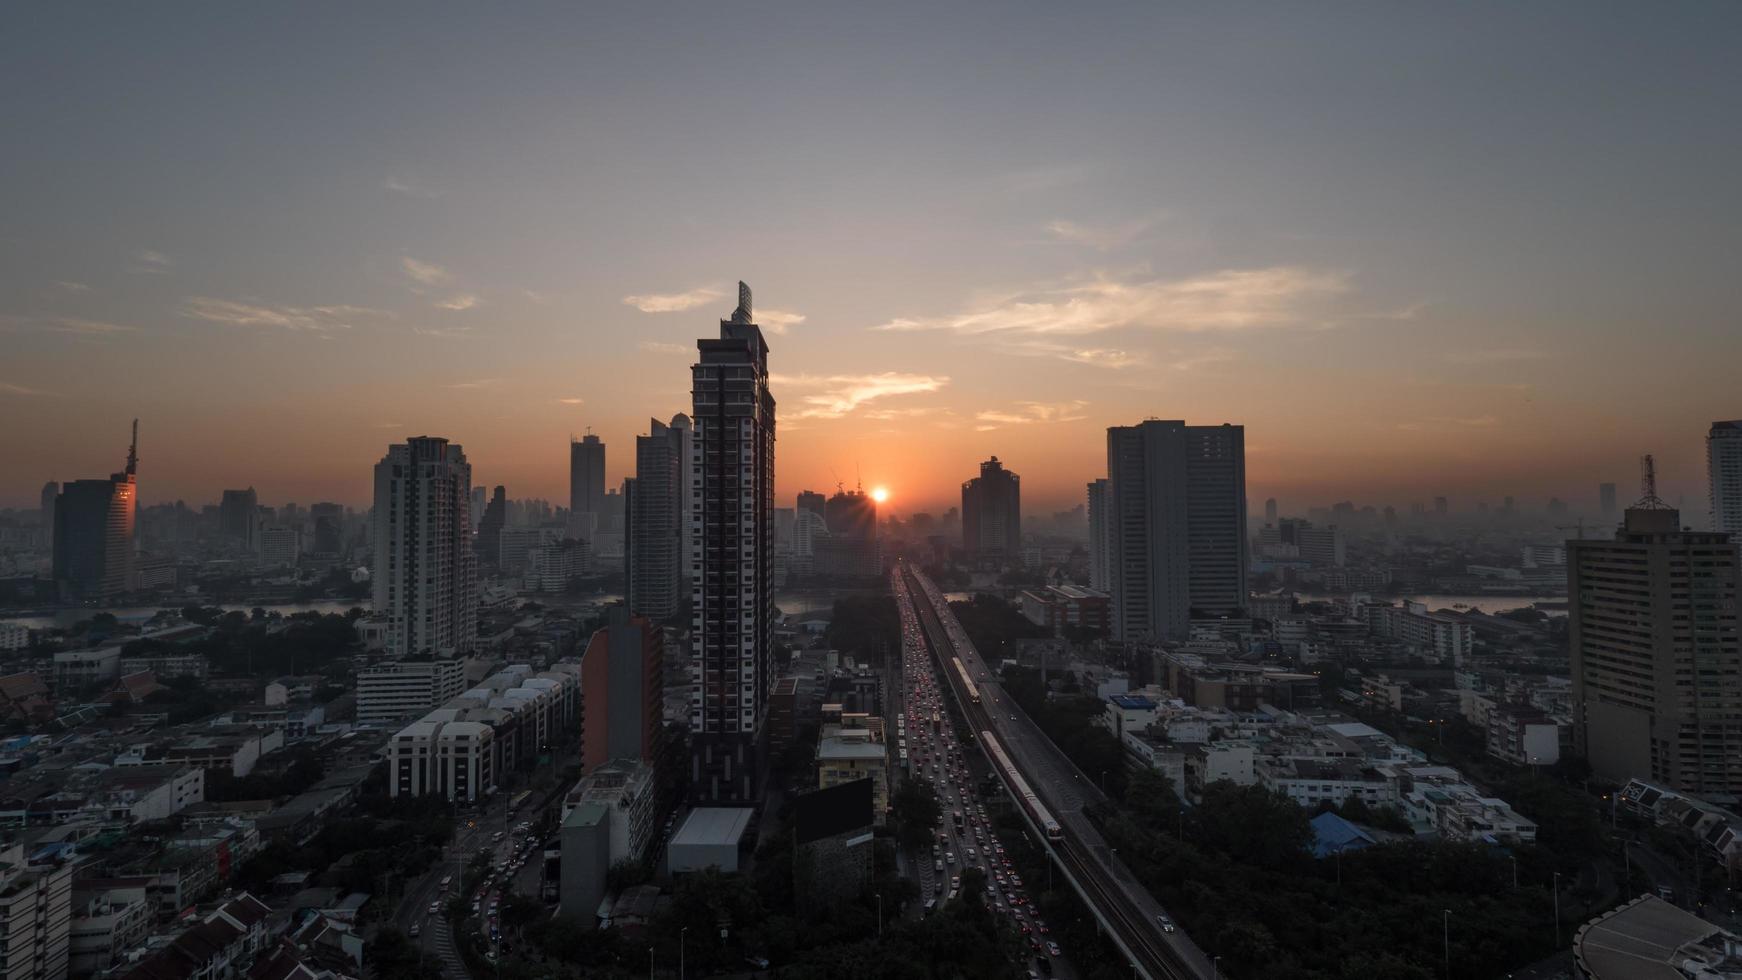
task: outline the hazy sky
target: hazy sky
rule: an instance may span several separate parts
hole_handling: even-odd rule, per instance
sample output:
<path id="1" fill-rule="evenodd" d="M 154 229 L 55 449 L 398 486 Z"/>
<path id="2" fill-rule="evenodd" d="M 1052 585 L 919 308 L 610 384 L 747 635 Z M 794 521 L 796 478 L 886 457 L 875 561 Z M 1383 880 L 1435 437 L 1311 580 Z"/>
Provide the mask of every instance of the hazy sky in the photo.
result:
<path id="1" fill-rule="evenodd" d="M 43 480 L 99 476 L 121 466 L 129 419 L 142 417 L 142 499 L 203 501 L 252 483 L 266 503 L 367 500 L 371 467 L 389 442 L 427 432 L 463 443 L 479 482 L 566 500 L 566 438 L 590 426 L 608 442 L 612 483 L 630 472 L 634 434 L 686 407 L 694 338 L 716 333 L 738 278 L 752 284 L 777 375 L 780 498 L 841 481 L 888 485 L 899 508 L 944 507 L 988 453 L 1020 473 L 1031 512 L 1073 505 L 1105 466 L 1104 427 L 1152 416 L 1247 426 L 1249 496 L 1293 503 L 1565 496 L 1580 504 L 1607 478 L 1631 494 L 1639 452 L 1655 451 L 1674 495 L 1703 511 L 1703 434 L 1710 419 L 1742 417 L 1741 7 L 1725 4 L 1205 4 L 791 4 L 51 4 L 13 10 L 0 40 L 0 505 L 32 506 Z"/>

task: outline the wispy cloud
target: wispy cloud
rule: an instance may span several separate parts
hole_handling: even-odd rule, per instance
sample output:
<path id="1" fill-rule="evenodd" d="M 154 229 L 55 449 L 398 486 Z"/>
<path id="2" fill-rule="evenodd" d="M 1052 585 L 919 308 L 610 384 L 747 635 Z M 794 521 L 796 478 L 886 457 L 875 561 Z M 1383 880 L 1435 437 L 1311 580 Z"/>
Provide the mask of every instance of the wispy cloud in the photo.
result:
<path id="1" fill-rule="evenodd" d="M 692 353 L 694 348 L 686 344 L 652 341 L 642 341 L 638 346 L 640 350 L 647 352 L 674 355 L 682 355 Z"/>
<path id="2" fill-rule="evenodd" d="M 720 298 L 725 295 L 720 289 L 712 287 L 702 287 L 683 292 L 670 294 L 644 294 L 623 296 L 622 302 L 646 313 L 682 312 L 692 309 Z"/>
<path id="3" fill-rule="evenodd" d="M 456 325 L 454 326 L 432 327 L 424 326 L 414 327 L 412 331 L 414 335 L 440 339 L 461 340 L 475 339 L 480 335 L 472 325 Z"/>
<path id="4" fill-rule="evenodd" d="M 496 378 L 485 378 L 451 383 L 445 386 L 450 389 L 458 389 L 465 390 L 485 388 L 499 383 L 502 379 Z"/>
<path id="5" fill-rule="evenodd" d="M 1016 402 L 1017 411 L 987 410 L 975 413 L 976 431 L 990 431 L 1005 425 L 1018 425 L 1072 422 L 1087 418 L 1082 412 L 1089 402 L 1079 400 L 1051 403 L 1028 401 Z"/>
<path id="6" fill-rule="evenodd" d="M 137 332 L 135 327 L 108 322 L 70 317 L 39 317 L 0 315 L 0 331 L 26 331 L 65 334 L 88 338 L 99 338 Z"/>
<path id="7" fill-rule="evenodd" d="M 1149 362 L 1149 354 L 1141 351 L 1131 351 L 1115 348 L 1088 348 L 1035 338 L 1012 339 L 1002 348 L 1008 353 L 1022 356 L 1055 358 L 1075 363 L 1115 370 L 1144 365 Z"/>
<path id="8" fill-rule="evenodd" d="M 438 308 L 451 311 L 463 311 L 472 309 L 480 305 L 480 300 L 477 295 L 470 293 L 462 293 L 437 302 L 433 304 Z"/>
<path id="9" fill-rule="evenodd" d="M 436 264 L 428 263 L 407 256 L 401 258 L 401 266 L 406 275 L 419 283 L 428 286 L 440 285 L 450 279 L 450 273 L 444 268 Z"/>
<path id="10" fill-rule="evenodd" d="M 0 381 L 0 395 L 10 395 L 24 397 L 33 397 L 49 396 L 53 394 L 45 390 L 9 382 Z"/>
<path id="11" fill-rule="evenodd" d="M 383 422 L 377 422 L 373 424 L 373 428 L 380 429 L 395 429 L 402 428 L 405 423 L 393 421 L 385 421 Z"/>
<path id="12" fill-rule="evenodd" d="M 91 286 L 85 283 L 73 281 L 60 280 L 56 280 L 55 285 L 68 292 L 87 292 L 91 290 Z"/>
<path id="13" fill-rule="evenodd" d="M 565 405 L 576 406 L 584 403 L 584 399 L 577 397 L 564 397 L 556 399 L 557 403 Z"/>
<path id="14" fill-rule="evenodd" d="M 800 408 L 792 414 L 793 418 L 836 419 L 853 413 L 860 407 L 876 400 L 903 395 L 936 392 L 948 385 L 949 377 L 895 372 L 886 372 L 877 374 L 822 376 L 777 376 L 771 379 L 771 384 L 790 387 L 825 389 L 799 397 Z"/>
<path id="15" fill-rule="evenodd" d="M 754 313 L 753 320 L 762 328 L 773 334 L 785 334 L 789 327 L 796 326 L 805 322 L 807 317 L 803 314 L 770 309 L 757 309 Z"/>
<path id="16" fill-rule="evenodd" d="M 1120 328 L 1138 328 L 1167 331 L 1222 331 L 1301 325 L 1316 322 L 1311 310 L 1316 304 L 1348 291 L 1347 273 L 1291 267 L 1274 267 L 1261 269 L 1226 270 L 1180 280 L 1154 280 L 1129 283 L 1106 279 L 1010 298 L 984 307 L 944 316 L 894 319 L 875 328 L 890 331 L 945 330 L 965 335 L 1008 334 L 1071 336 L 1092 334 Z"/>
<path id="17" fill-rule="evenodd" d="M 1546 359 L 1552 356 L 1549 352 L 1535 349 L 1521 348 L 1487 348 L 1485 349 L 1471 349 L 1449 352 L 1443 355 L 1445 360 L 1458 364 L 1488 364 L 1529 361 Z"/>
<path id="18" fill-rule="evenodd" d="M 133 274 L 158 275 L 166 275 L 170 273 L 175 263 L 172 257 L 160 251 L 145 249 L 134 253 L 125 267 L 126 271 Z"/>
<path id="19" fill-rule="evenodd" d="M 407 196 L 419 198 L 432 198 L 440 196 L 440 192 L 421 182 L 409 177 L 391 174 L 383 181 L 383 187 L 390 191 Z"/>
<path id="20" fill-rule="evenodd" d="M 185 301 L 181 311 L 186 317 L 233 326 L 278 328 L 295 331 L 327 332 L 352 328 L 355 321 L 370 317 L 391 316 L 384 311 L 349 305 L 328 305 L 304 307 L 264 305 L 252 302 L 240 302 L 196 295 Z"/>
<path id="21" fill-rule="evenodd" d="M 1087 246 L 1105 252 L 1122 248 L 1144 238 L 1166 215 L 1162 211 L 1151 215 L 1103 225 L 1085 224 L 1062 219 L 1049 222 L 1045 229 L 1059 241 Z"/>

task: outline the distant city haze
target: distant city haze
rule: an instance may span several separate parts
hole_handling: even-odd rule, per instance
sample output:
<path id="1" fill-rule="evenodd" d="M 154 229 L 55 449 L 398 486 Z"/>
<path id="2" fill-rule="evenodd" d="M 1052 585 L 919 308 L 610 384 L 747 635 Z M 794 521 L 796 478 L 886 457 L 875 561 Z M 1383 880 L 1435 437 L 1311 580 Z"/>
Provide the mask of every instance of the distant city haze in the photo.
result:
<path id="1" fill-rule="evenodd" d="M 49 5 L 9 26 L 0 63 L 3 100 L 5 219 L 0 249 L 0 507 L 35 507 L 43 482 L 105 477 L 122 465 L 132 418 L 140 418 L 139 503 L 217 501 L 224 488 L 255 486 L 262 504 L 370 501 L 372 468 L 388 445 L 431 434 L 463 446 L 477 485 L 567 502 L 570 437 L 594 432 L 607 444 L 606 488 L 632 474 L 634 436 L 688 408 L 696 337 L 714 335 L 739 278 L 756 284 L 758 321 L 776 352 L 779 507 L 802 490 L 886 486 L 894 513 L 961 506 L 960 487 L 993 454 L 1021 477 L 1024 514 L 1039 517 L 1083 503 L 1085 482 L 1106 474 L 1106 428 L 1151 418 L 1244 425 L 1248 501 L 1278 497 L 1286 514 L 1344 499 L 1400 508 L 1444 494 L 1456 512 L 1509 495 L 1537 510 L 1553 495 L 1593 513 L 1602 481 L 1635 498 L 1639 454 L 1656 453 L 1662 496 L 1694 517 L 1706 513 L 1704 437 L 1712 420 L 1738 418 L 1737 183 L 1742 111 L 1741 8 L 1423 7 L 1330 17 L 1311 5 L 1250 9 L 974 4 L 722 6 L 438 10 L 383 3 L 312 10 L 242 6 L 176 19 L 151 6 Z"/>

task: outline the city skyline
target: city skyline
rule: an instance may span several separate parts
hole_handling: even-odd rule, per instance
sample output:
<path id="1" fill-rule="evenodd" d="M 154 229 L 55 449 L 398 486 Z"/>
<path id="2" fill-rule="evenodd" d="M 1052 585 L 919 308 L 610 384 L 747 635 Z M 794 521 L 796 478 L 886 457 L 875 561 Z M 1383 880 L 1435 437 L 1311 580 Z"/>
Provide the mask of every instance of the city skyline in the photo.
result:
<path id="1" fill-rule="evenodd" d="M 689 344 L 742 278 L 758 285 L 765 327 L 782 345 L 781 505 L 802 489 L 887 485 L 894 511 L 943 510 L 979 460 L 995 454 L 1023 474 L 1031 514 L 1070 508 L 1102 470 L 1097 433 L 1149 417 L 1245 425 L 1250 496 L 1296 504 L 1560 497 L 1583 507 L 1602 481 L 1630 489 L 1639 453 L 1657 455 L 1665 497 L 1703 515 L 1705 430 L 1732 417 L 1734 192 L 1723 168 L 1739 137 L 1709 120 L 1734 115 L 1738 71 L 1720 49 L 1740 15 L 1725 8 L 1667 19 L 1647 10 L 1372 10 L 1353 25 L 1298 10 L 1183 12 L 1105 5 L 1064 21 L 1037 7 L 972 13 L 886 9 L 886 31 L 843 11 L 526 13 L 514 30 L 493 30 L 482 12 L 402 17 L 389 6 L 305 19 L 243 10 L 172 30 L 145 11 L 52 10 L 20 26 L 1 72 L 14 90 L 55 90 L 56 100 L 9 100 L 0 116 L 23 139 L 0 173 L 20 194 L 0 244 L 1 506 L 31 507 L 43 482 L 106 474 L 135 415 L 148 431 L 140 504 L 216 499 L 221 489 L 254 485 L 268 501 L 368 500 L 367 468 L 385 444 L 436 433 L 464 445 L 482 480 L 520 497 L 567 498 L 563 440 L 588 428 L 615 447 L 606 485 L 620 486 L 644 420 L 682 411 Z M 713 53 L 756 51 L 756 73 L 718 71 Z M 729 156 L 682 152 L 688 146 L 734 146 Z"/>

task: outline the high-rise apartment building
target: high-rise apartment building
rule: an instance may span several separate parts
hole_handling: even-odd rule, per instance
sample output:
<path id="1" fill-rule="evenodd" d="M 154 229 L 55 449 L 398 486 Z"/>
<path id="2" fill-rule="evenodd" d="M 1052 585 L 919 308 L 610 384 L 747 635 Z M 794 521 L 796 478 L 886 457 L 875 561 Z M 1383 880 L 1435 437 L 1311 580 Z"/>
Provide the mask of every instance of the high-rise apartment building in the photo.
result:
<path id="1" fill-rule="evenodd" d="M 1114 525 L 1110 518 L 1110 503 L 1108 481 L 1104 478 L 1087 483 L 1087 509 L 1089 528 L 1090 587 L 1103 593 L 1111 589 L 1111 572 L 1112 546 L 1111 531 Z"/>
<path id="2" fill-rule="evenodd" d="M 606 446 L 597 435 L 589 433 L 579 440 L 571 438 L 570 449 L 570 480 L 569 517 L 571 535 L 589 541 L 602 522 L 601 514 L 605 501 L 605 468 Z"/>
<path id="3" fill-rule="evenodd" d="M 750 289 L 740 282 L 738 305 L 730 319 L 721 321 L 719 339 L 698 339 L 698 360 L 692 367 L 694 446 L 691 459 L 697 471 L 689 491 L 689 518 L 694 539 L 690 558 L 693 690 L 691 707 L 692 797 L 699 802 L 754 802 L 759 798 L 760 746 L 767 695 L 772 678 L 772 515 L 774 500 L 775 402 L 768 386 L 768 346 L 752 318 Z"/>
<path id="4" fill-rule="evenodd" d="M 461 447 L 443 438 L 420 436 L 392 446 L 375 468 L 372 583 L 375 612 L 387 617 L 386 652 L 397 657 L 428 653 L 441 657 L 459 656 L 470 650 L 476 637 L 475 563 L 469 511 L 471 471 Z"/>
<path id="5" fill-rule="evenodd" d="M 475 551 L 481 563 L 495 567 L 500 561 L 500 545 L 502 532 L 507 523 L 507 511 L 508 507 L 504 486 L 496 485 L 479 521 L 475 541 Z"/>
<path id="6" fill-rule="evenodd" d="M 71 890 L 74 868 L 72 861 L 29 862 L 22 845 L 14 843 L 0 852 L 0 976 L 10 980 L 63 980 L 69 973 L 71 922 Z"/>
<path id="7" fill-rule="evenodd" d="M 1712 422 L 1707 439 L 1707 453 L 1711 530 L 1742 536 L 1742 420 Z"/>
<path id="8" fill-rule="evenodd" d="M 60 484 L 55 481 L 47 481 L 41 490 L 39 499 L 40 505 L 39 516 L 41 527 L 45 529 L 51 541 L 53 532 L 55 503 L 60 491 Z"/>
<path id="9" fill-rule="evenodd" d="M 344 550 L 344 528 L 345 518 L 343 505 L 331 502 L 321 502 L 310 506 L 311 541 L 310 548 L 311 554 L 323 557 L 339 557 Z"/>
<path id="10" fill-rule="evenodd" d="M 1279 507 L 1276 498 L 1272 497 L 1266 499 L 1265 505 L 1264 518 L 1266 524 L 1273 525 L 1277 523 L 1279 514 Z"/>
<path id="11" fill-rule="evenodd" d="M 826 496 L 821 493 L 806 490 L 798 494 L 796 507 L 799 511 L 808 510 L 826 521 Z"/>
<path id="12" fill-rule="evenodd" d="M 829 497 L 825 506 L 827 535 L 811 537 L 814 572 L 820 575 L 861 578 L 881 576 L 881 558 L 876 500 L 862 490 L 856 489 L 850 491 L 842 490 Z"/>
<path id="13" fill-rule="evenodd" d="M 1147 420 L 1136 425 L 1108 429 L 1109 512 L 1113 521 L 1111 570 L 1115 636 L 1125 641 L 1186 638 L 1191 618 L 1235 615 L 1246 606 L 1247 538 L 1242 425 L 1190 426 L 1181 421 Z"/>
<path id="14" fill-rule="evenodd" d="M 1016 556 L 1021 550 L 1020 477 L 1005 469 L 995 455 L 980 465 L 980 475 L 962 484 L 963 544 L 968 555 L 994 554 Z"/>
<path id="15" fill-rule="evenodd" d="M 1610 519 L 1617 511 L 1617 487 L 1614 482 L 1599 483 L 1599 509 L 1602 516 Z"/>
<path id="16" fill-rule="evenodd" d="M 53 566 L 57 589 L 65 600 L 107 602 L 127 591 L 133 572 L 135 524 L 137 509 L 137 419 L 133 425 L 133 440 L 124 470 L 103 479 L 69 481 L 63 485 L 54 503 Z"/>
<path id="17" fill-rule="evenodd" d="M 656 765 L 663 736 L 663 666 L 665 655 L 664 631 L 657 623 L 617 606 L 610 611 L 606 626 L 595 632 L 585 648 L 581 665 L 582 766 L 585 773 L 613 760 L 630 759 Z"/>
<path id="18" fill-rule="evenodd" d="M 1742 800 L 1742 635 L 1738 631 L 1739 544 L 1727 534 L 1681 530 L 1679 511 L 1648 500 L 1625 511 L 1623 523 L 1612 540 L 1580 539 L 1566 542 L 1570 608 L 1569 639 L 1575 708 L 1574 739 L 1596 774 L 1619 783 L 1637 777 L 1724 804 Z"/>
<path id="19" fill-rule="evenodd" d="M 628 605 L 633 612 L 660 620 L 679 614 L 688 592 L 685 505 L 690 482 L 693 433 L 688 417 L 680 413 L 667 425 L 653 419 L 650 423 L 650 434 L 636 438 L 636 477 L 624 482 L 629 516 L 625 540 L 625 562 L 628 584 Z"/>

